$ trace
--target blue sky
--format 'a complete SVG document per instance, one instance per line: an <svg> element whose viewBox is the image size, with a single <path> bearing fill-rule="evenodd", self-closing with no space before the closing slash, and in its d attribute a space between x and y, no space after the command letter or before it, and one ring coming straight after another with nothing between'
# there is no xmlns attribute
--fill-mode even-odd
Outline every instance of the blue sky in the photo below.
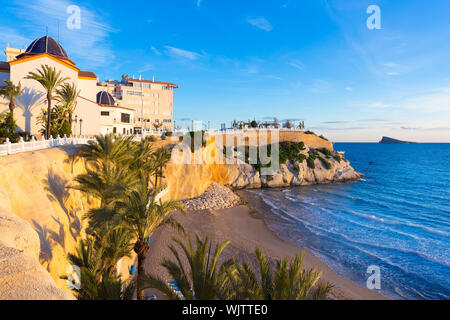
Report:
<svg viewBox="0 0 450 320"><path fill-rule="evenodd" d="M229 125L233 119L304 119L307 127L336 141L377 141L384 135L415 141L450 142L450 2L446 0L427 1L423 0L368 1L362 0L295 0L223 1L212 0L154 1L110 2L51 0L22 1L12 0L4 3L0 16L0 46L26 47L31 41L45 34L47 25L50 37L58 38L58 20L60 27L60 42L80 69L93 71L102 79L120 79L122 74L141 75L149 80L154 75L157 80L174 82L180 86L174 94L174 117L177 122L187 124L189 119L209 121L217 128L223 121ZM81 30L69 30L66 26L68 5L78 5L81 9ZM381 10L381 30L369 30L365 24L370 15L366 11L369 5L378 5Z"/></svg>

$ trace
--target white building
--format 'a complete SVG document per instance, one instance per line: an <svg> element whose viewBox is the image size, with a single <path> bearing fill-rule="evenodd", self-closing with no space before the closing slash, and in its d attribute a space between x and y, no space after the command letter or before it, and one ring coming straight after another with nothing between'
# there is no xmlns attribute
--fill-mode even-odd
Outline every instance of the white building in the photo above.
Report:
<svg viewBox="0 0 450 320"><path fill-rule="evenodd" d="M134 122L134 113L133 109L120 106L115 103L113 98L109 92L102 91L97 93L97 102L101 108L100 124L101 126L100 130L101 134L106 134L110 133L126 135L133 134L134 132L133 126Z"/></svg>
<svg viewBox="0 0 450 320"><path fill-rule="evenodd" d="M100 114L101 106L96 102L97 88L97 76L92 72L80 70L67 54L60 44L49 36L45 36L33 41L25 51L8 47L5 52L8 61L4 62L0 62L0 80L11 80L16 86L20 82L24 90L23 94L16 99L16 107L14 115L20 131L26 131L37 136L42 126L37 124L37 118L43 108L47 109L46 94L44 89L37 81L29 79L25 79L29 72L35 72L43 65L48 65L61 72L61 77L68 77L67 82L75 84L80 92L74 116L79 121L72 126L77 126L78 132L81 127L81 134L86 135L95 135L100 133ZM0 113L7 111L9 102L0 96ZM0 85L4 85L4 81L0 81ZM74 132L76 128L71 128Z"/></svg>

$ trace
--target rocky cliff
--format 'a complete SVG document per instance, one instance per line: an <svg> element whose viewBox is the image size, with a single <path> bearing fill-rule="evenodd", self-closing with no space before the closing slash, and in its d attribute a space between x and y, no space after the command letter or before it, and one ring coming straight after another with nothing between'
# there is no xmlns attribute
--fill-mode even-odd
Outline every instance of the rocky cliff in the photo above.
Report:
<svg viewBox="0 0 450 320"><path fill-rule="evenodd" d="M74 177L85 171L84 162L74 161L72 155L79 149L75 145L56 148L0 157L0 236L0 298L35 299L70 299L74 297L63 290L67 282L59 277L66 275L68 264L66 257L67 253L73 252L78 240L84 236L85 224L83 217L84 213L97 204L92 199L88 199L79 192L70 188ZM326 168L320 159L314 160L314 170L305 161L290 162L282 164L278 172L271 176L261 176L253 166L246 164L183 164L169 163L165 172L166 182L170 189L165 199L186 199L200 196L214 181L235 188L250 188L292 186L316 183L341 182L359 179L360 175L354 171L344 158L340 162L331 157L328 161L332 168ZM313 135L306 135L309 142L315 148L325 148L332 151L331 143ZM213 156L220 152L212 140L205 146L205 152ZM134 262L127 258L122 261L121 273L126 274L127 267ZM283 139L295 139L287 136Z"/></svg>

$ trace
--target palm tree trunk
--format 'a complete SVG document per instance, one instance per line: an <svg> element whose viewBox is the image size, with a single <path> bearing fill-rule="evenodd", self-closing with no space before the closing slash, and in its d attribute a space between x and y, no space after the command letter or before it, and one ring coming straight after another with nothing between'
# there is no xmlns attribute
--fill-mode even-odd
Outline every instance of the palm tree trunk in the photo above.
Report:
<svg viewBox="0 0 450 320"><path fill-rule="evenodd" d="M148 252L149 248L149 244L144 240L139 240L135 243L134 250L137 253L138 261L137 286L137 299L140 300L145 300L145 295L143 287L144 287L143 279L142 279L145 274L145 266L146 256Z"/></svg>
<svg viewBox="0 0 450 320"><path fill-rule="evenodd" d="M50 134L51 116L51 103L52 97L50 93L48 93L47 96L48 107L47 114L48 112L47 118L46 135L46 139L48 139L50 138Z"/></svg>
<svg viewBox="0 0 450 320"><path fill-rule="evenodd" d="M15 104L13 99L11 99L9 105L10 112L12 117L13 117L14 107L15 109Z"/></svg>

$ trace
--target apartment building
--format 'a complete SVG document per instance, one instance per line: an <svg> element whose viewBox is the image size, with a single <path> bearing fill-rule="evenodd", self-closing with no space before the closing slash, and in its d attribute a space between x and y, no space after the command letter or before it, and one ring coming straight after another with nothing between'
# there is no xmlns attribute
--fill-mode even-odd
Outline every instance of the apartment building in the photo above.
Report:
<svg viewBox="0 0 450 320"><path fill-rule="evenodd" d="M98 90L107 92L111 94L121 106L134 110L134 133L140 133L144 131L159 129L162 130L172 130L173 126L173 89L178 88L174 83L157 81L153 78L152 80L145 80L141 78L130 78L124 74L120 82L113 80L108 80L104 82L98 83Z"/></svg>

